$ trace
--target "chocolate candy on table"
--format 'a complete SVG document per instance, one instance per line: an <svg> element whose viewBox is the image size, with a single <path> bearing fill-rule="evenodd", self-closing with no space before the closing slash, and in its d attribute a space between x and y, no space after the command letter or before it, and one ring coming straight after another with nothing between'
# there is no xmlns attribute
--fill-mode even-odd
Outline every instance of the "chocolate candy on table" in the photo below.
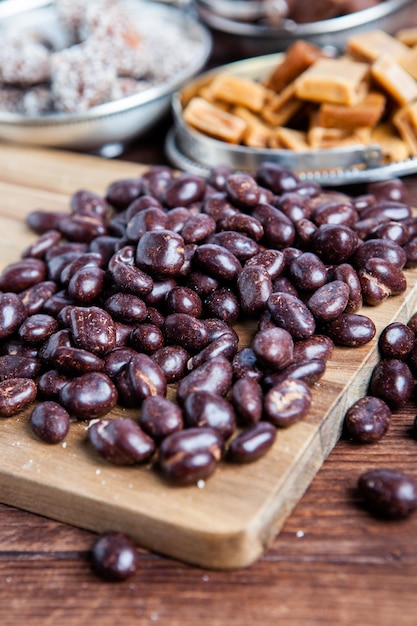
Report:
<svg viewBox="0 0 417 626"><path fill-rule="evenodd" d="M91 559L92 567L96 574L102 578L109 581L123 581L130 577L135 573L138 563L138 556L136 547L132 540L123 533L112 531L101 534L94 543L91 554Z"/></svg>
<svg viewBox="0 0 417 626"><path fill-rule="evenodd" d="M176 174L171 168L154 166L138 178L112 182L103 197L86 190L76 191L71 198L69 213L34 211L26 219L39 238L22 252L22 259L6 267L0 275L0 336L6 381L2 381L1 415L12 416L33 402L38 391L42 403L32 412L35 429L47 440L61 437L66 427L48 433L47 407L54 416L56 402L74 420L99 420L90 427L89 438L110 463L126 461L124 445L136 428L141 433L137 440L147 444L150 459L157 450L155 465L174 482L190 484L212 475L227 448L226 459L249 463L268 451L275 438L275 431L307 416L312 401L312 387L322 376L335 344L347 347L361 346L373 340L376 330L371 317L358 313L363 300L372 306L406 289L403 268L408 260L404 248L414 235L412 217L400 184L380 185L357 199L298 180L297 175L278 164L265 162L254 173L234 172L228 168L215 168L207 180L190 173ZM407 332L402 328L402 339L384 333L385 350L403 358L401 368L412 368L412 351L401 347ZM117 404L138 411L137 421L128 421L108 415ZM248 323L253 329L250 345L240 346L234 323ZM390 403L407 400L396 384L398 397ZM400 381L395 371L390 378Z"/></svg>
<svg viewBox="0 0 417 626"><path fill-rule="evenodd" d="M380 468L367 471L360 476L358 482L358 490L359 494L363 499L366 506L375 514L383 517L392 518L403 518L408 517L411 513L417 509L417 484L410 476L392 469L384 468Z"/></svg>

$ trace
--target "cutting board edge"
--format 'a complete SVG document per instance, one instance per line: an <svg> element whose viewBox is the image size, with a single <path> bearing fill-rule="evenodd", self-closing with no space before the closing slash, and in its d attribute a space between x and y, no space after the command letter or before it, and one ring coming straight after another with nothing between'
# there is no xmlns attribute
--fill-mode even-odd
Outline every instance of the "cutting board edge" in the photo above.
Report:
<svg viewBox="0 0 417 626"><path fill-rule="evenodd" d="M90 494L72 493L53 485L41 491L39 484L24 473L5 474L0 472L0 499L3 503L59 522L68 524L98 533L110 530L116 530L129 534L140 547L204 569L221 570L242 569L250 566L266 552L292 510L309 486L324 461L320 456L321 445L318 430L314 430L311 438L299 452L300 460L297 466L292 465L283 482L255 512L248 523L238 521L235 527L225 531L212 531L207 525L199 531L150 516L130 508L123 508L123 515L120 515L120 505L99 498L93 499Z"/></svg>

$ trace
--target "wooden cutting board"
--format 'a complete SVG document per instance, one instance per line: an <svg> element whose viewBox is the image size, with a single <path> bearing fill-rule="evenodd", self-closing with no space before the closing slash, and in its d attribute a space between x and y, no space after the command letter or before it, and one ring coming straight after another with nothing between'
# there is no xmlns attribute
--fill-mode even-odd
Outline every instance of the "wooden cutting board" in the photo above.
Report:
<svg viewBox="0 0 417 626"><path fill-rule="evenodd" d="M264 458L249 466L234 466L223 463L212 477L200 486L176 487L167 484L149 467L115 468L99 458L86 444L86 423L74 423L65 442L53 446L37 440L27 427L28 411L16 417L0 420L0 501L32 512L95 531L120 530L133 536L140 546L193 564L209 568L236 568L248 566L264 553L339 438L344 415L348 407L365 393L371 370L378 357L375 341L358 349L336 349L323 377L313 390L313 406L308 418L288 429L279 431L275 446ZM35 208L59 210L68 208L68 197L77 189L86 188L102 194L112 180L139 175L145 166L62 152L2 146L0 152L0 268L19 259L21 251L35 238L24 225L24 217ZM403 296L392 298L379 307L369 308L365 311L376 322L378 333L389 323L395 320L406 322L414 312L417 296L415 273L407 272L408 290ZM250 341L250 327L240 329L242 346ZM135 412L118 409L117 414L135 416Z"/></svg>

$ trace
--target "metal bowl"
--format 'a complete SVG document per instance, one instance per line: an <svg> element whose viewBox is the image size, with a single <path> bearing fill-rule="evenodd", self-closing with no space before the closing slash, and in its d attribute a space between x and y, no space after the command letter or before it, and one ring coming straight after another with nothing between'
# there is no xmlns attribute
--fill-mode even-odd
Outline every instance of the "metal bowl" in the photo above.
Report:
<svg viewBox="0 0 417 626"><path fill-rule="evenodd" d="M169 111L172 94L201 70L210 56L212 45L212 38L208 29L193 16L175 7L139 1L131 3L134 18L140 23L140 16L144 12L153 19L160 20L162 37L164 23L177 28L181 38L196 42L198 51L189 61L189 65L168 80L136 94L96 106L82 113L56 113L33 117L0 111L0 139L4 141L35 146L57 147L67 149L100 153L106 156L114 156L122 151L124 146L149 129ZM50 35L59 30L56 15L50 6L20 14L18 20L19 28L30 26L43 29ZM16 16L1 21L1 26L12 27L16 26Z"/></svg>
<svg viewBox="0 0 417 626"><path fill-rule="evenodd" d="M391 175L398 176L417 172L417 158L411 158L399 163L384 164L382 151L379 145L363 145L326 149L313 149L306 151L294 151L287 149L255 148L227 143L205 135L189 126L183 119L183 109L190 99L220 71L244 78L259 79L265 78L283 58L283 53L276 53L235 62L208 71L200 75L174 94L172 98L172 106L174 125L167 137L165 146L168 157L176 167L207 177L211 168L221 165L225 165L237 170L256 170L263 161L274 161L294 171L302 178L314 179L325 185L351 184L360 182L382 180Z"/></svg>
<svg viewBox="0 0 417 626"><path fill-rule="evenodd" d="M224 50L233 49L233 59L263 55L284 50L298 39L304 39L321 47L331 46L338 50L344 49L347 39L353 35L363 31L377 28L393 34L401 28L412 24L412 19L416 20L415 0L386 0L379 5L337 18L303 24L298 24L291 20L284 19L276 26L233 19L230 15L233 8L234 0L196 0L197 13L200 19L212 30L215 46L219 43ZM249 0L249 4L256 4Z"/></svg>

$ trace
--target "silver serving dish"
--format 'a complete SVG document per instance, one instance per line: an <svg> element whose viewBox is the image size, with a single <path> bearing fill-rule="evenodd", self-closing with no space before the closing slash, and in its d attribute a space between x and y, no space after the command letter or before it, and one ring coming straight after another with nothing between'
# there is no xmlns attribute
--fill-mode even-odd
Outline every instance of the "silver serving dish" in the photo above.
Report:
<svg viewBox="0 0 417 626"><path fill-rule="evenodd" d="M135 18L140 20L141 13L145 11L150 17L160 20L162 34L164 22L177 28L181 37L197 43L197 53L189 61L189 65L168 80L136 94L97 106L81 113L56 113L33 117L29 117L14 113L0 112L0 140L27 145L52 147L100 153L105 156L114 156L122 152L124 146L149 129L169 111L172 94L201 70L210 56L212 45L212 40L209 30L194 17L176 7L139 1L131 3ZM19 14L18 18L13 16L0 20L1 26L22 28L28 26L40 29L51 37L58 31L57 19L53 7L49 6Z"/></svg>
<svg viewBox="0 0 417 626"><path fill-rule="evenodd" d="M328 149L301 151L295 151L284 149L254 148L226 143L202 134L185 123L182 115L183 107L194 94L204 85L210 82L217 72L222 71L246 78L261 79L270 73L283 57L282 52L231 63L202 74L173 95L172 106L174 125L166 139L166 153L171 162L178 168L206 176L214 166L226 165L238 170L256 170L263 161L273 161L279 163L295 172L302 178L314 179L325 185L351 184L360 182L382 180L390 175L399 176L417 172L417 158L412 158L400 163L382 164L382 151L378 145L366 146L362 145Z"/></svg>
<svg viewBox="0 0 417 626"><path fill-rule="evenodd" d="M363 31L377 28L393 34L402 27L412 25L412 20L416 21L416 4L414 0L386 0L379 5L344 16L327 20L302 24L284 18L276 25L270 25L259 22L242 21L232 17L233 12L243 13L245 0L196 0L196 9L200 18L212 31L215 44L219 43L225 51L233 47L234 53L233 58L249 57L283 51L297 39L304 39L321 47L331 46L338 50L344 49L347 39L351 36ZM249 0L246 11L248 18L255 9L256 2Z"/></svg>

